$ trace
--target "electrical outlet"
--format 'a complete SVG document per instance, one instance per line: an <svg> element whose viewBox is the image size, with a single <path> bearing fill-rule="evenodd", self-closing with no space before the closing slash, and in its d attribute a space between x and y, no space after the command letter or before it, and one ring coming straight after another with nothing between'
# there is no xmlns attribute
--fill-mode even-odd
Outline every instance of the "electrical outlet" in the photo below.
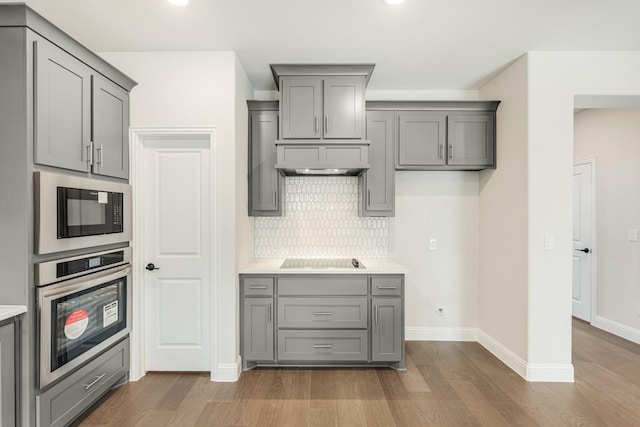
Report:
<svg viewBox="0 0 640 427"><path fill-rule="evenodd" d="M628 241L631 242L638 242L638 229L629 229L628 232Z"/></svg>
<svg viewBox="0 0 640 427"><path fill-rule="evenodd" d="M429 240L429 249L432 250L436 250L437 248L437 240L433 238Z"/></svg>

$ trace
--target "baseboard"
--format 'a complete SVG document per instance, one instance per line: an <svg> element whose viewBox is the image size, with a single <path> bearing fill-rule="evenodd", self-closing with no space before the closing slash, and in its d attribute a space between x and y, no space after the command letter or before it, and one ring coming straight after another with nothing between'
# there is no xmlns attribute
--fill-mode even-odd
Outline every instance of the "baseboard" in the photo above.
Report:
<svg viewBox="0 0 640 427"><path fill-rule="evenodd" d="M530 382L574 382L574 369L572 364L530 364L514 353L492 337L480 329L478 332L478 342L501 361L523 378Z"/></svg>
<svg viewBox="0 0 640 427"><path fill-rule="evenodd" d="M640 345L640 330L636 329L620 323L601 316L595 315L591 323L592 326L599 328L608 332L626 339Z"/></svg>
<svg viewBox="0 0 640 427"><path fill-rule="evenodd" d="M212 371L212 381L221 382L234 382L238 381L240 375L242 363L239 355L235 363L219 363L217 367L213 373Z"/></svg>
<svg viewBox="0 0 640 427"><path fill-rule="evenodd" d="M469 341L476 342L478 337L478 332L477 328L464 328L456 327L452 328L440 327L405 327L405 340L410 341Z"/></svg>

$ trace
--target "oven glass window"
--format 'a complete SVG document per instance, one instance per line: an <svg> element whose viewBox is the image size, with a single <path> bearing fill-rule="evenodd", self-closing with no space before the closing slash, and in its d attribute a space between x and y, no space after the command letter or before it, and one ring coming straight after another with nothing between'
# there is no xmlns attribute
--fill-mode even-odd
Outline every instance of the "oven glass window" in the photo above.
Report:
<svg viewBox="0 0 640 427"><path fill-rule="evenodd" d="M51 301L52 315L51 371L55 370L126 328L126 277L123 277L76 293L55 299Z"/></svg>

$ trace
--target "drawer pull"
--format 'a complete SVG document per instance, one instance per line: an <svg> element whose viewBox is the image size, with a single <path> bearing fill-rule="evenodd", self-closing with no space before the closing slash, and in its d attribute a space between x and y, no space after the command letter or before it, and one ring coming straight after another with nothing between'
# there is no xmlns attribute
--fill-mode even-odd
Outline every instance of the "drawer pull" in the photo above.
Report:
<svg viewBox="0 0 640 427"><path fill-rule="evenodd" d="M397 289L397 286L377 286L378 289Z"/></svg>
<svg viewBox="0 0 640 427"><path fill-rule="evenodd" d="M332 312L314 312L311 314L316 315L332 315Z"/></svg>
<svg viewBox="0 0 640 427"><path fill-rule="evenodd" d="M87 390L94 386L97 383L104 377L105 377L106 373L103 373L102 375L95 377L94 381L93 381L89 384L85 384L84 386L85 390Z"/></svg>
<svg viewBox="0 0 640 427"><path fill-rule="evenodd" d="M333 345L329 344L315 344L314 343L313 348L318 349L332 349Z"/></svg>
<svg viewBox="0 0 640 427"><path fill-rule="evenodd" d="M269 287L266 285L251 285L250 284L249 289L266 289Z"/></svg>

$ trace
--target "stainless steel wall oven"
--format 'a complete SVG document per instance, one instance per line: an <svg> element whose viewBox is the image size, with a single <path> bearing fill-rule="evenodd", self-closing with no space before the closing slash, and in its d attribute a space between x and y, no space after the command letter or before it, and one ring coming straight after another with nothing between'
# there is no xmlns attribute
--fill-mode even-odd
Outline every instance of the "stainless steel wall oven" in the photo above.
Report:
<svg viewBox="0 0 640 427"><path fill-rule="evenodd" d="M43 254L123 242L131 240L131 187L127 184L38 171L34 175L35 205L35 253Z"/></svg>
<svg viewBox="0 0 640 427"><path fill-rule="evenodd" d="M39 386L43 388L80 366L93 357L125 337L129 334L130 309L128 305L131 288L131 247L118 249L36 264L36 279L38 303L39 349L40 356L39 375Z"/></svg>

